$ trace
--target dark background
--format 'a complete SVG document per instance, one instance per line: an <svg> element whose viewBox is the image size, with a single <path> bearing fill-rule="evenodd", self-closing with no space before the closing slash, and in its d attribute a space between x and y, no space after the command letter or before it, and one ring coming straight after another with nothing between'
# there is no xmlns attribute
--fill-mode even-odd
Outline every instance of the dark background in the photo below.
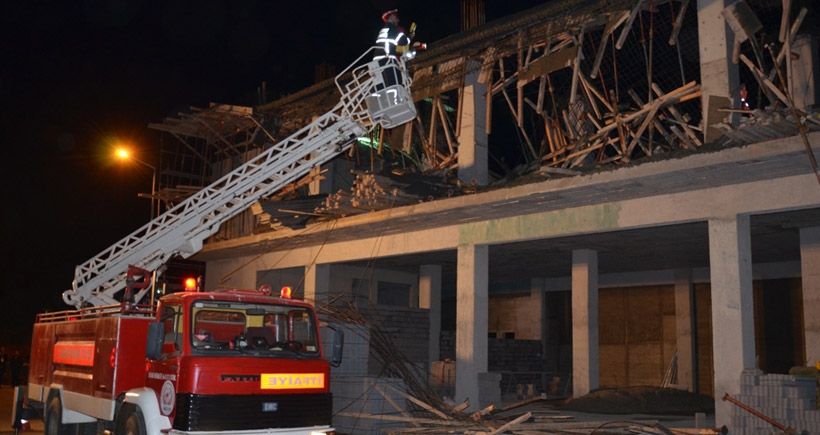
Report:
<svg viewBox="0 0 820 435"><path fill-rule="evenodd" d="M430 43L461 30L461 0L382 1L176 0L31 0L1 3L0 10L0 140L2 144L2 199L0 286L0 346L27 347L35 313L71 308L62 302L61 293L71 287L75 267L148 222L150 202L136 195L150 191L152 171L143 165L111 159L116 143L129 143L140 160L156 165L159 149L159 133L146 127L194 107L206 107L210 102L251 106L257 104L257 89L265 81L268 102L313 84L315 66L326 61L341 70L372 44L381 25L381 12L398 7L403 24L418 22L417 40ZM544 3L536 0L520 1L485 0L487 21Z"/></svg>

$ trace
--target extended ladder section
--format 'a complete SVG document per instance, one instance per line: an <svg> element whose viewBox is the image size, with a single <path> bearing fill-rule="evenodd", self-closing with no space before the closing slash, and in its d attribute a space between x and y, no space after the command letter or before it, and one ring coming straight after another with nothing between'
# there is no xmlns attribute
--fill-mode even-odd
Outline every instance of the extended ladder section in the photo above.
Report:
<svg viewBox="0 0 820 435"><path fill-rule="evenodd" d="M126 288L128 267L134 266L150 271L156 271L169 260L177 256L186 258L201 250L204 240L217 231L222 223L250 207L254 203L306 175L311 169L328 161L348 149L355 141L378 125L391 128L415 119L416 113L410 90L411 83L403 60L364 61L371 58L375 48L371 48L336 77L336 85L341 93L341 100L333 109L310 124L177 205L83 264L76 266L72 289L63 292L64 303L78 307L118 304L117 295ZM152 289L148 286L133 296L137 303Z"/></svg>

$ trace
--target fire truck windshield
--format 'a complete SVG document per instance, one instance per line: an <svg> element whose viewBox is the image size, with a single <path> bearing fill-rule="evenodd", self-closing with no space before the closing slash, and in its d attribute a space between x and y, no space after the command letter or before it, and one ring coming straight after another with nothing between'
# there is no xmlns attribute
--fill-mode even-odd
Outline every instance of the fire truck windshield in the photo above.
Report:
<svg viewBox="0 0 820 435"><path fill-rule="evenodd" d="M317 356L319 351L318 338L312 311L302 307L270 304L197 301L192 307L192 319L190 339L194 353L218 351L222 354L241 354L250 352L262 356Z"/></svg>

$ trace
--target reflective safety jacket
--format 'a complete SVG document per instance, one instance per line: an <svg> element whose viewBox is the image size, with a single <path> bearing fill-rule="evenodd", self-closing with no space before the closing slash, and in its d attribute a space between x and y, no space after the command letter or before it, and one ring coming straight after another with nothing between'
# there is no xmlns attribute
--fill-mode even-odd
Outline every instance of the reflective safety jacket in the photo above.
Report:
<svg viewBox="0 0 820 435"><path fill-rule="evenodd" d="M405 33L392 23L387 23L380 31L376 40L376 45L383 49L374 56L374 60L379 60L391 56L401 57L405 60L409 60L415 57L416 53L411 47L412 41Z"/></svg>

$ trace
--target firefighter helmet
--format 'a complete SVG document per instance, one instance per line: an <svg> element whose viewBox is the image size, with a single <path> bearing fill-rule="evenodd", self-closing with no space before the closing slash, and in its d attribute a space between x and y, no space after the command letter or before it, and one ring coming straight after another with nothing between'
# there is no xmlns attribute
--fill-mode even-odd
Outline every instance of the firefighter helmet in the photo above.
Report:
<svg viewBox="0 0 820 435"><path fill-rule="evenodd" d="M387 11L382 14L382 18L383 22L387 23L390 16L392 15L396 15L398 14L398 10L397 9L393 9Z"/></svg>

